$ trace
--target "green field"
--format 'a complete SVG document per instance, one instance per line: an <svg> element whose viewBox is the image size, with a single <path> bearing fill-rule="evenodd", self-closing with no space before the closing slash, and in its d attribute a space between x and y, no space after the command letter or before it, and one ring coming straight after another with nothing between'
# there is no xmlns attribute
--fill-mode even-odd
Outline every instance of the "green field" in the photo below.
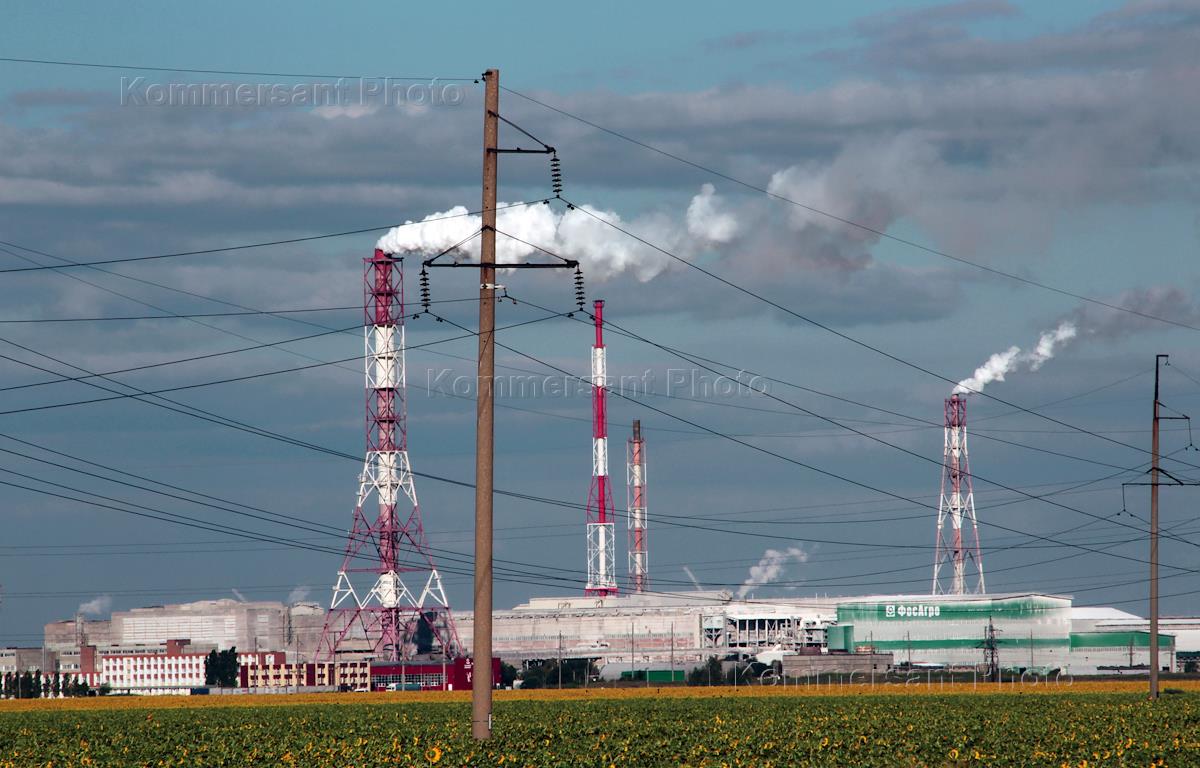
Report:
<svg viewBox="0 0 1200 768"><path fill-rule="evenodd" d="M911 695L638 697L585 700L519 700L498 702L495 739L482 748L469 739L468 705L460 702L305 704L155 708L37 709L0 711L0 766L205 766L258 765L353 766L399 765L632 766L1054 766L1137 765L1200 766L1200 698L1194 692L1168 696L1152 705L1137 694L924 694Z"/></svg>

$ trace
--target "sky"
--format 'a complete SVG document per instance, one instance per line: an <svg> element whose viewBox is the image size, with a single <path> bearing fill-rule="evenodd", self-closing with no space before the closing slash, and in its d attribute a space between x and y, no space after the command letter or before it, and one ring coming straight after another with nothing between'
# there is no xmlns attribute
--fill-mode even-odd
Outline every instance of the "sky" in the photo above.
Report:
<svg viewBox="0 0 1200 768"><path fill-rule="evenodd" d="M607 301L609 373L631 384L608 408L618 511L625 509L624 443L636 418L647 438L651 588L688 589L725 587L758 597L929 591L942 454L944 398L998 352L1014 367L969 398L970 452L988 591L1048 591L1145 615L1148 495L1147 476L1156 353L1171 355L1160 376L1164 414L1187 415L1200 400L1198 241L1200 3L1183 1L1031 3L971 0L947 4L653 4L632 17L603 6L532 5L523 14L359 3L319 6L15 3L0 34L0 464L0 644L36 644L43 623L75 614L215 597L328 600L355 498L363 449L362 262L391 225L479 207L481 71L501 69L501 114L559 152L566 198L595 216L553 205L514 206L499 227L582 262L588 299ZM497 307L500 331L496 487L567 504L498 496L496 606L582 590L592 420L586 391L546 384L546 378L586 375L592 331L575 305L568 273L534 270L502 274L511 301ZM471 270L432 270L434 313L407 323L409 444L423 519L453 607L469 608L472 502L474 466L473 338L454 326L475 326ZM1164 614L1198 614L1196 488L1162 490ZM518 204L552 196L545 157L503 155L499 200ZM1164 467L1184 483L1200 476L1188 420L1164 421ZM393 233L405 246L409 298L416 298L416 263L447 233L451 220ZM289 96L191 105L161 95L190 83ZM197 251L202 253L67 269L7 270ZM333 103L300 98L338 81L349 89ZM1043 334L1067 327L1047 355L1033 356ZM369 91L385 77L395 79L386 99ZM111 398L134 387L163 395ZM625 575L624 518L616 562ZM506 126L503 144L529 143Z"/></svg>

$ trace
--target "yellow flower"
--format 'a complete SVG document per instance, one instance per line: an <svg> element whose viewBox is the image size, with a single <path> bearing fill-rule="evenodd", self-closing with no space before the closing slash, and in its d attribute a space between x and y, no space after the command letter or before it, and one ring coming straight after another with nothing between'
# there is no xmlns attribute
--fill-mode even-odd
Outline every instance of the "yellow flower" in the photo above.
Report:
<svg viewBox="0 0 1200 768"><path fill-rule="evenodd" d="M439 762L442 756L442 752L440 748L435 746L425 752L425 758L431 763L435 763Z"/></svg>
<svg viewBox="0 0 1200 768"><path fill-rule="evenodd" d="M959 752L957 748L953 748L949 751L948 756L952 759L957 759L959 756Z"/></svg>

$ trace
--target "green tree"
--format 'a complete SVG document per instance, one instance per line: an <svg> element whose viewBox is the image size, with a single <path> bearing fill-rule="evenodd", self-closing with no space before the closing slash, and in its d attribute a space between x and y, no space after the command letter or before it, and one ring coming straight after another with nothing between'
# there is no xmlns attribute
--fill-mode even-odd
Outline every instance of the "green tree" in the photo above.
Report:
<svg viewBox="0 0 1200 768"><path fill-rule="evenodd" d="M32 673L28 669L20 676L18 698L34 698L34 681Z"/></svg>
<svg viewBox="0 0 1200 768"><path fill-rule="evenodd" d="M51 692L53 696L57 698L60 694L62 689L61 685L62 683L60 672L56 671L53 676L51 684Z"/></svg>
<svg viewBox="0 0 1200 768"><path fill-rule="evenodd" d="M205 680L205 685L217 685L219 662L218 652L214 649L206 656L204 664Z"/></svg>
<svg viewBox="0 0 1200 768"><path fill-rule="evenodd" d="M205 684L220 687L236 687L239 682L239 666L236 647L223 651L212 650L205 659Z"/></svg>
<svg viewBox="0 0 1200 768"><path fill-rule="evenodd" d="M522 689L537 689L547 687L550 681L554 680L557 667L553 660L540 663L527 665L521 675Z"/></svg>
<svg viewBox="0 0 1200 768"><path fill-rule="evenodd" d="M236 647L232 647L226 651L222 652L222 658L220 667L221 673L218 682L223 687L234 687L238 685L239 679L239 666L237 655Z"/></svg>
<svg viewBox="0 0 1200 768"><path fill-rule="evenodd" d="M506 688L511 687L517 677L518 671L513 665L502 662L501 665L501 681L502 687Z"/></svg>
<svg viewBox="0 0 1200 768"><path fill-rule="evenodd" d="M724 676L720 660L715 656L710 656L704 666L694 668L689 674L686 681L688 685L696 686L715 685L724 685Z"/></svg>

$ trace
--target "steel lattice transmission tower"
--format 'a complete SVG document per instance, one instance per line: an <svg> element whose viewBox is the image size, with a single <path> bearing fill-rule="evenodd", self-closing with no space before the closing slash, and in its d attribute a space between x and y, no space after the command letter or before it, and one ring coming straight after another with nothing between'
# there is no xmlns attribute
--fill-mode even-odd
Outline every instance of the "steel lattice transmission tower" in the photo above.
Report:
<svg viewBox="0 0 1200 768"><path fill-rule="evenodd" d="M606 351L603 341L603 300L595 300L594 307L595 340L591 355L593 419L593 471L587 506L586 528L587 540L587 580L584 595L604 596L617 594L615 567L615 538L614 529L615 509L613 505L611 483L608 472L606 390Z"/></svg>
<svg viewBox="0 0 1200 768"><path fill-rule="evenodd" d="M402 259L377 249L365 262L365 324L366 455L344 559L333 589L331 605L316 655L319 660L332 660L347 654L394 661L419 655L457 657L461 648L444 589L426 540L407 449L404 303ZM368 516L368 503L374 496L378 506L373 522Z"/></svg>
<svg viewBox="0 0 1200 768"><path fill-rule="evenodd" d="M985 586L967 445L967 402L965 394L954 393L945 402L944 451L933 574L933 594L985 594ZM968 525L970 541L964 540L964 529ZM948 578L943 571L944 566L948 566L952 573ZM975 584L968 586L968 576L972 576Z"/></svg>
<svg viewBox="0 0 1200 768"><path fill-rule="evenodd" d="M641 434L640 420L633 420L632 436L627 443L627 508L629 531L629 560L628 564L632 591L636 593L642 593L648 588L648 556L646 535L647 523L647 511L645 494L646 472L645 444Z"/></svg>

